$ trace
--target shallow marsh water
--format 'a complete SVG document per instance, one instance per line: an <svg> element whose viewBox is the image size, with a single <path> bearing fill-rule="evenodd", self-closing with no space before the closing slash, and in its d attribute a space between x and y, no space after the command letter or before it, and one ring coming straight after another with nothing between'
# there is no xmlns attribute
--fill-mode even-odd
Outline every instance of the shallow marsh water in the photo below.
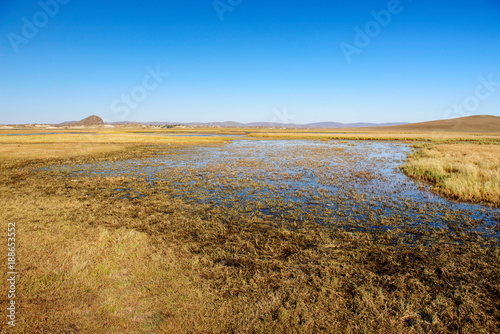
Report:
<svg viewBox="0 0 500 334"><path fill-rule="evenodd" d="M139 182L132 182L125 188L117 188L112 195L133 200L152 191L160 191L204 206L207 216L214 215L213 211L223 212L227 219L237 219L238 215L255 215L265 219L280 219L286 221L314 220L322 224L354 230L402 229L412 236L425 235L430 228L464 232L482 233L486 236L499 236L500 210L481 205L461 203L450 201L431 192L429 186L406 177L399 169L412 149L409 145L394 142L376 141L317 141L295 140L257 141L237 140L221 146L196 146L174 149L157 158L57 167L57 171L69 177L94 176L123 176L139 178Z"/></svg>

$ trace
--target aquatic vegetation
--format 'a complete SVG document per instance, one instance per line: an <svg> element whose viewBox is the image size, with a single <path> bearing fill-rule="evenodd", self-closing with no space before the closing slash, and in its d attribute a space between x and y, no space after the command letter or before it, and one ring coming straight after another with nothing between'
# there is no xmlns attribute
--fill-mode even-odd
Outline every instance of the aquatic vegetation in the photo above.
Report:
<svg viewBox="0 0 500 334"><path fill-rule="evenodd" d="M262 214L271 219L278 217L294 220L307 218L326 225L335 225L357 230L384 229L414 226L421 230L432 227L445 227L451 230L472 218L474 222L467 225L485 233L496 234L492 229L496 225L499 212L480 205L470 205L451 202L431 193L429 187L414 181L403 175L398 169L412 149L406 145L398 145L392 142L282 141L235 141L223 146L177 148L162 156L138 161L119 161L110 163L64 166L67 173L92 177L99 176L126 176L142 180L126 190L118 191L117 196L127 197L146 196L150 188L180 198L194 205L209 204L207 211L219 209L223 206L241 214L251 212Z"/></svg>

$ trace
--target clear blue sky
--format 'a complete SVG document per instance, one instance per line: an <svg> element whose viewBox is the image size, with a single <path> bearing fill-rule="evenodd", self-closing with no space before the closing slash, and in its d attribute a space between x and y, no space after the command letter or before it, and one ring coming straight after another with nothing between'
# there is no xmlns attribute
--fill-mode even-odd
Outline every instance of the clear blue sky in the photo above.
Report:
<svg viewBox="0 0 500 334"><path fill-rule="evenodd" d="M52 123L81 119L94 113L109 121L237 121L241 122L278 121L301 123L324 121L353 122L414 122L477 114L500 115L500 0L448 1L401 0L399 7L389 1L316 0L296 1L218 0L216 10L213 0L107 1L59 0L66 3L54 8L54 0L41 0L51 6L42 6L36 1L0 1L0 123ZM385 15L378 24L371 13L391 9L390 21ZM370 41L355 38L358 30L366 33L367 23ZM148 73L158 68L169 75L155 78ZM490 75L493 82L485 86L480 79L488 81ZM450 111L456 103L463 111ZM346 59L346 44L351 48Z"/></svg>

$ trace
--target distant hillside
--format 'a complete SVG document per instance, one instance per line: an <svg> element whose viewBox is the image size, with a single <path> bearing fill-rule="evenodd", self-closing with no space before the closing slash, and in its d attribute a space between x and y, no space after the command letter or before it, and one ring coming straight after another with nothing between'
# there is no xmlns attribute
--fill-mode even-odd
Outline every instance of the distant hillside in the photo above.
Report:
<svg viewBox="0 0 500 334"><path fill-rule="evenodd" d="M476 116L470 116L466 117L443 120L432 121L393 126L381 128L380 129L403 131L439 131L446 132L450 131L459 132L486 132L491 133L496 132L500 132L500 117L487 115L478 115Z"/></svg>
<svg viewBox="0 0 500 334"><path fill-rule="evenodd" d="M99 117L95 115L93 115L77 122L65 122L58 125L62 126L100 126L104 125L104 121Z"/></svg>

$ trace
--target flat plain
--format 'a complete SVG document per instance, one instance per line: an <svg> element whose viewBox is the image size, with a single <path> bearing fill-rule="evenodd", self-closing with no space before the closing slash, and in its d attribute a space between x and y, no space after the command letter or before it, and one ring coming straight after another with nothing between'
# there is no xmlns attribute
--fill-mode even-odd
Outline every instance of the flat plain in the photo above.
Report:
<svg viewBox="0 0 500 334"><path fill-rule="evenodd" d="M245 129L154 129L16 130L0 131L0 190L3 208L0 213L2 222L16 222L18 237L18 268L19 332L84 333L224 332L277 333L321 332L344 333L375 332L491 333L500 330L500 271L498 239L500 230L500 133L494 129L468 128L461 132L454 124L448 129L433 126L426 128L313 130ZM6 287L2 284L1 299L6 299Z"/></svg>

